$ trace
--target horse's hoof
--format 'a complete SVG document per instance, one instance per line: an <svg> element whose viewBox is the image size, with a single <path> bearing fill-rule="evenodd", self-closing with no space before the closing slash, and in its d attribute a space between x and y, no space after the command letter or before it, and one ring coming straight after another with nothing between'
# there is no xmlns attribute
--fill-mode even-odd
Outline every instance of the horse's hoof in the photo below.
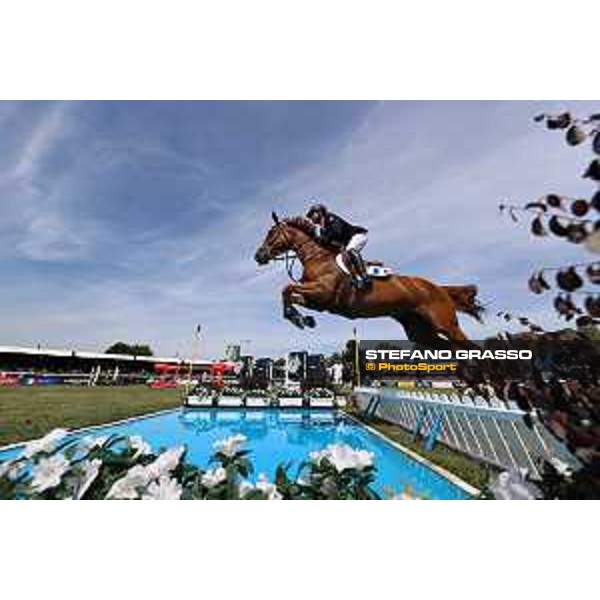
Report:
<svg viewBox="0 0 600 600"><path fill-rule="evenodd" d="M302 317L297 317L299 318L294 318L289 320L297 327L301 329L304 329L304 321Z"/></svg>
<svg viewBox="0 0 600 600"><path fill-rule="evenodd" d="M317 323L316 324L316 319L312 316L308 315L310 316L305 316L303 319L304 325L310 328L315 328Z"/></svg>

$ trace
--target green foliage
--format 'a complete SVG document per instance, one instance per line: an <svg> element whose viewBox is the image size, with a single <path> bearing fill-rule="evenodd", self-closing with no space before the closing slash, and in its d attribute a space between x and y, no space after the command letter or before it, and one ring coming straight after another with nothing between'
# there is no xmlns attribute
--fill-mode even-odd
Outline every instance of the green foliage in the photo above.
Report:
<svg viewBox="0 0 600 600"><path fill-rule="evenodd" d="M150 346L146 344L130 344L119 341L109 347L105 352L108 354L115 354L139 356L153 356L154 354Z"/></svg>

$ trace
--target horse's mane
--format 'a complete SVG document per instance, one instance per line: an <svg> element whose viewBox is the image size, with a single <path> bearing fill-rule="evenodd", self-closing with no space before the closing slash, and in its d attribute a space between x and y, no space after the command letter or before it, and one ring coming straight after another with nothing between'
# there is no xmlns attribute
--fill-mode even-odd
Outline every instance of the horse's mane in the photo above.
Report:
<svg viewBox="0 0 600 600"><path fill-rule="evenodd" d="M305 217L301 216L294 217L289 217L284 220L285 224L297 229L307 234L313 238L315 237L315 226L310 220Z"/></svg>

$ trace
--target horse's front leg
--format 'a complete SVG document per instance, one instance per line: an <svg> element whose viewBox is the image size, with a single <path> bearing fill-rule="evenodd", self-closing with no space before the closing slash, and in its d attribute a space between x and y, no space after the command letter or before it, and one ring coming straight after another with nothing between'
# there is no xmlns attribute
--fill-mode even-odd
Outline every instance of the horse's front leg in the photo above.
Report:
<svg viewBox="0 0 600 600"><path fill-rule="evenodd" d="M292 296L294 285L289 285L284 288L282 293L283 315L285 319L302 329L304 328L303 316L293 304Z"/></svg>
<svg viewBox="0 0 600 600"><path fill-rule="evenodd" d="M302 329L306 326L312 328L316 327L316 322L315 318L309 315L305 316L293 305L297 304L306 306L310 303L311 294L314 292L310 286L290 284L282 291L283 309L284 318L288 320L298 327Z"/></svg>

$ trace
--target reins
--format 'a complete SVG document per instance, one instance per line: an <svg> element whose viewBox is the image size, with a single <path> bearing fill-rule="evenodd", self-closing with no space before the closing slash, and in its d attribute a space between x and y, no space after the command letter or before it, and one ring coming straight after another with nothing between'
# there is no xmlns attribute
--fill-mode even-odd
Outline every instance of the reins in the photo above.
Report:
<svg viewBox="0 0 600 600"><path fill-rule="evenodd" d="M281 256L276 257L272 260L277 261L284 261L286 270L289 278L295 283L299 283L299 279L296 278L293 273L293 268L298 257L296 253L289 251L287 251Z"/></svg>
<svg viewBox="0 0 600 600"><path fill-rule="evenodd" d="M307 244L313 240L310 238L299 244L299 245L295 252L287 251L281 256L273 258L274 261L284 261L286 270L289 278L295 283L299 283L300 279L296 278L293 273L293 268L298 258L297 251L303 248ZM292 246L290 239L286 230L284 222L275 223L277 227L284 227L280 231L285 238L288 245ZM310 257L309 255L306 259L307 261Z"/></svg>

